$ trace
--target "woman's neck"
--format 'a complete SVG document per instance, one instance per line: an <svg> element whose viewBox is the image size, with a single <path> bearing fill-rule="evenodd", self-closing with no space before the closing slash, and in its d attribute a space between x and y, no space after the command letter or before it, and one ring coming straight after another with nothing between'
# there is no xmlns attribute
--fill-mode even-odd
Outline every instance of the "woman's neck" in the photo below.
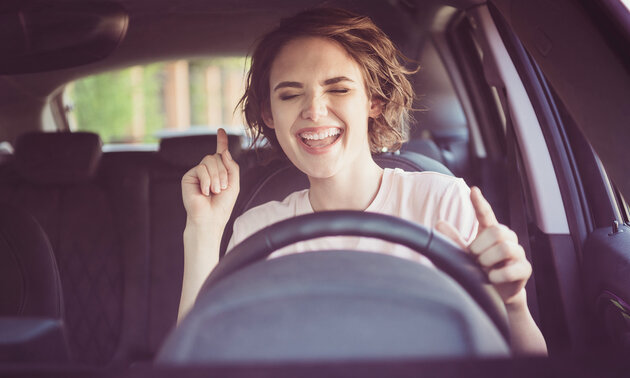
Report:
<svg viewBox="0 0 630 378"><path fill-rule="evenodd" d="M383 169L374 162L373 159L369 159L362 167L352 167L329 178L322 179L309 177L310 184L309 199L312 207L314 211L338 210L358 210L363 211L370 205L376 196L380 187L383 174Z"/></svg>

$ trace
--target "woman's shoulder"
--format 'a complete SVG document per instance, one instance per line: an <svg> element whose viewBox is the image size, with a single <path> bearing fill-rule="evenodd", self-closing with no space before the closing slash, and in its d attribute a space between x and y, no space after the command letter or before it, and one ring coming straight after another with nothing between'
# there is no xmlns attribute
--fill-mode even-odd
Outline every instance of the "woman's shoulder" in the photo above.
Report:
<svg viewBox="0 0 630 378"><path fill-rule="evenodd" d="M393 184L397 186L407 187L416 189L420 188L424 190L442 192L451 189L457 188L464 189L468 187L462 178L431 171L424 171L420 172L416 171L405 171L399 168L391 169L391 179Z"/></svg>
<svg viewBox="0 0 630 378"><path fill-rule="evenodd" d="M303 201L308 201L308 191L306 188L305 190L297 191L290 194L281 201L270 201L252 208L248 210L238 217L236 221L241 225L250 224L259 224L268 225L279 221L299 214L304 205Z"/></svg>

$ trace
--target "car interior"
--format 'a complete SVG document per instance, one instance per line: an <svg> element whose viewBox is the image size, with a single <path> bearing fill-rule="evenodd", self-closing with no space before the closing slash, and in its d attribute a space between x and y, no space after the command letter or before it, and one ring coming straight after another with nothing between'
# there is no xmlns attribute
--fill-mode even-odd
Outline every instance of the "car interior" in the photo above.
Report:
<svg viewBox="0 0 630 378"><path fill-rule="evenodd" d="M161 0L9 0L0 5L0 186L0 372L71 375L114 374L143 376L213 374L221 376L417 374L527 376L544 371L575 376L589 376L627 371L630 346L630 227L629 218L630 176L623 161L630 142L630 11L624 1L428 0L171 1ZM74 122L68 93L75 82L104 73L160 62L206 57L247 57L257 38L282 18L319 5L339 7L369 16L420 69L410 78L417 96L408 140L399 151L384 151L373 156L380 167L458 176L481 188L500 222L515 230L534 271L526 287L529 308L546 341L550 356L512 357L504 315L479 270L438 234L386 218L341 214L290 220L259 233L225 255L234 220L248 209L308 187L308 178L286 159L267 160L265 146L253 150L242 128L229 131L229 149L241 168L241 190L221 243L221 262L206 282L190 315L176 328L184 262L182 235L187 220L180 193L182 175L217 147L216 126L199 133L180 129L141 143L119 142ZM362 235L404 244L429 257L440 271L382 255L357 256L336 250L265 260L266 256L283 245L323 235Z"/></svg>

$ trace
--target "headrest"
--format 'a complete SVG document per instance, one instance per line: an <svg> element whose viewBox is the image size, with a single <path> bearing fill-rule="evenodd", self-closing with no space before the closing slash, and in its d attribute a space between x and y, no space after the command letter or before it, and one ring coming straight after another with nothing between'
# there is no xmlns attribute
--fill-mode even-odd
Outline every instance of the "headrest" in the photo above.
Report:
<svg viewBox="0 0 630 378"><path fill-rule="evenodd" d="M28 181L41 184L61 184L82 182L90 179L94 176L98 166L102 152L102 142L97 134L85 132L67 133L50 133L35 132L22 135L18 138L15 148L15 162L18 173Z"/></svg>
<svg viewBox="0 0 630 378"><path fill-rule="evenodd" d="M382 168L400 168L406 171L431 171L453 176L453 173L442 163L430 157L428 157L416 152L403 150L396 153L385 153L373 155L374 161Z"/></svg>
<svg viewBox="0 0 630 378"><path fill-rule="evenodd" d="M435 160L443 164L445 162L441 152L439 148L433 140L429 139L413 139L404 143L402 147L402 151L412 151L430 158Z"/></svg>
<svg viewBox="0 0 630 378"><path fill-rule="evenodd" d="M176 166L189 168L199 164L203 157L209 154L214 154L216 151L217 139L217 135L195 135L191 136L184 136L161 139L158 156L163 160ZM239 135L228 135L228 147L232 156L236 158L241 153L242 137Z"/></svg>

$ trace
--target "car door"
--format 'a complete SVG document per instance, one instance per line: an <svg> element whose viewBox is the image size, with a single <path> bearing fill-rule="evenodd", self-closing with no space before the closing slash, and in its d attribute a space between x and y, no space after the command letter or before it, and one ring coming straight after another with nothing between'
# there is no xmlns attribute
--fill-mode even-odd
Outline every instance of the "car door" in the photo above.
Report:
<svg viewBox="0 0 630 378"><path fill-rule="evenodd" d="M539 118L546 119L547 139L554 156L556 171L562 173L564 205L570 215L569 222L574 242L580 277L574 290L579 291L587 311L581 340L591 346L621 348L630 348L630 280L627 272L630 261L630 237L628 226L628 207L620 188L628 195L628 169L616 163L623 160L625 146L629 144L627 127L630 116L630 77L628 69L628 26L630 14L620 1L598 2L555 2L556 4L538 4L537 10L521 2L514 2L511 12L520 12L521 26L514 27L525 46L517 60L522 62L521 75L529 85L535 102L547 104L547 108L539 106ZM542 36L546 41L535 41ZM531 56L527 65L528 52Z"/></svg>
<svg viewBox="0 0 630 378"><path fill-rule="evenodd" d="M479 128L485 140L493 140L506 148L503 154L504 168L491 170L494 176L503 176L505 184L501 200L508 205L504 221L516 231L532 262L534 273L529 292L530 303L552 352L568 349L575 350L597 347L628 347L630 343L630 281L628 274L630 263L630 236L628 224L628 208L622 193L628 194L628 174L620 164L630 133L624 130L630 118L630 77L627 63L628 39L622 28L615 29L606 9L588 2L498 1L468 9L465 20L451 32L456 54L477 55L477 74L476 94L486 94L485 111L476 110L478 114L491 112L493 96L498 117Z"/></svg>
<svg viewBox="0 0 630 378"><path fill-rule="evenodd" d="M628 71L623 69L622 39L593 38L590 34L606 29L596 24L607 20L601 12L594 22L584 4L567 1L544 2L498 1L471 7L460 14L455 14L444 30L433 32L443 58L450 62L450 71L471 127L472 165L476 182L487 194L501 222L515 230L534 268L534 273L527 286L530 310L544 333L551 352L628 344L630 288L627 270L630 260L630 236L628 228L628 207L613 180L623 189L628 177L615 163L615 157L621 160L624 143L629 146L628 132L618 132L624 119L630 120ZM569 60L573 55L599 53L595 59ZM572 80L585 88L593 88L599 91L578 90L570 85ZM599 79L593 65L607 68ZM608 122L595 130L591 129L598 119ZM590 68L591 76L585 80L579 74ZM610 139L610 133L617 134L607 146L602 142ZM585 104L594 103L594 108L584 112ZM609 179L605 166L612 172Z"/></svg>

